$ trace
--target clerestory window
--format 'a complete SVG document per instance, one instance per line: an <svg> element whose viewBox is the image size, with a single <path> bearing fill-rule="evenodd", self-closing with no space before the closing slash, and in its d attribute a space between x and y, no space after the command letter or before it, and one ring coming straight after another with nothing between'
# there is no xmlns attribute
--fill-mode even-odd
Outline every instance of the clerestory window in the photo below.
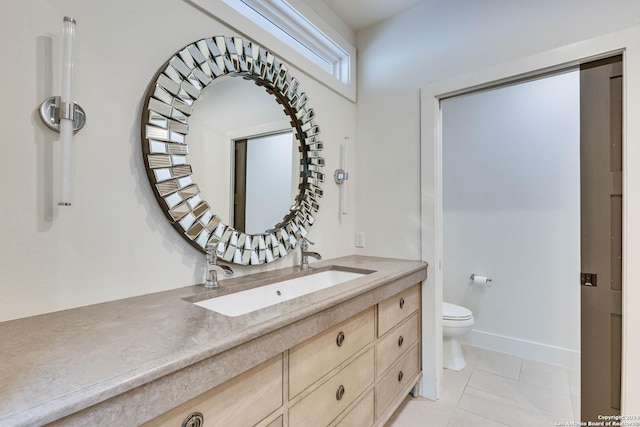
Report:
<svg viewBox="0 0 640 427"><path fill-rule="evenodd" d="M338 80L346 85L350 84L350 54L321 31L287 2L283 0L223 0L230 5L276 36L282 41L292 46L301 54Z"/></svg>
<svg viewBox="0 0 640 427"><path fill-rule="evenodd" d="M350 100L355 101L355 48L335 31L330 35L322 30L293 6L289 0L189 0L216 16L220 16L221 10L214 3L222 2L246 19L242 25L236 18L226 22L250 37L264 44L263 38L274 37L267 44L267 48L303 70ZM275 47L280 42L280 49ZM331 28L328 24L323 28ZM249 21L253 25L246 25Z"/></svg>

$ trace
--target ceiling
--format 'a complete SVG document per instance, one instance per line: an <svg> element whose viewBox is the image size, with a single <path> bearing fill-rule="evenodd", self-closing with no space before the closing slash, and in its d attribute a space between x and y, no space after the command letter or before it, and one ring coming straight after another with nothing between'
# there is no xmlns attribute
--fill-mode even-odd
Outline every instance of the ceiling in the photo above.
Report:
<svg viewBox="0 0 640 427"><path fill-rule="evenodd" d="M416 5L426 0L320 0L337 15L355 32L359 31L370 26L399 14Z"/></svg>

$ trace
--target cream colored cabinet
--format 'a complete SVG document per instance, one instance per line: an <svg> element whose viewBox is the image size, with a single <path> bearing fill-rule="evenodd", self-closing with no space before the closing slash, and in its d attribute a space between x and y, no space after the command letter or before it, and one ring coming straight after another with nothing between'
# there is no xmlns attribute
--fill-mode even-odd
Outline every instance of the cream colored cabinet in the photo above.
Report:
<svg viewBox="0 0 640 427"><path fill-rule="evenodd" d="M283 356L279 355L230 380L154 419L145 424L145 426L179 427L193 414L197 414L203 418L202 426L253 426L283 406ZM191 425L201 425L194 421Z"/></svg>
<svg viewBox="0 0 640 427"><path fill-rule="evenodd" d="M289 393L290 399L296 396L303 390L347 360L358 351L374 341L375 337L375 321L374 308L371 308L290 349L289 354Z"/></svg>
<svg viewBox="0 0 640 427"><path fill-rule="evenodd" d="M203 426L314 427L359 427L382 426L401 403L420 377L420 288L418 284L395 295L310 338L268 361L148 422L146 426L182 426L183 421L193 413L201 413L204 419Z"/></svg>
<svg viewBox="0 0 640 427"><path fill-rule="evenodd" d="M421 376L420 361L420 286L416 285L385 300L378 304L378 339L376 345L376 382L375 391L376 425L382 425L391 415L404 399L409 391L416 383Z"/></svg>
<svg viewBox="0 0 640 427"><path fill-rule="evenodd" d="M367 390L371 390L374 382L375 374L375 352L373 346L375 339L375 306L358 314L289 350L289 393L290 399L289 426L328 426L340 416L344 419L345 412L351 414L347 420L359 417L358 413L367 411L360 404ZM373 418L373 406L369 417Z"/></svg>
<svg viewBox="0 0 640 427"><path fill-rule="evenodd" d="M372 347L339 371L301 400L289 408L289 426L327 426L358 398L374 381L374 352Z"/></svg>
<svg viewBox="0 0 640 427"><path fill-rule="evenodd" d="M283 427L283 416L279 416L277 419L267 424L266 427Z"/></svg>
<svg viewBox="0 0 640 427"><path fill-rule="evenodd" d="M382 336L404 319L419 309L420 303L420 291L419 286L414 286L381 302L378 306L378 337Z"/></svg>
<svg viewBox="0 0 640 427"><path fill-rule="evenodd" d="M381 302L377 305L300 344L289 351L289 426L382 426L420 378L420 285L415 285Z"/></svg>
<svg viewBox="0 0 640 427"><path fill-rule="evenodd" d="M418 340L419 322L418 312L416 311L399 325L380 339L376 346L376 373L379 378L398 358Z"/></svg>
<svg viewBox="0 0 640 427"><path fill-rule="evenodd" d="M345 415L336 422L333 426L340 427L369 427L373 425L375 417L374 407L374 390L371 390L361 399L357 403L354 407L347 411Z"/></svg>
<svg viewBox="0 0 640 427"><path fill-rule="evenodd" d="M376 386L376 416L381 417L390 404L397 398L400 393L415 384L416 376L419 370L419 349L415 344L406 355L402 357L394 364L390 370L386 372L378 382Z"/></svg>

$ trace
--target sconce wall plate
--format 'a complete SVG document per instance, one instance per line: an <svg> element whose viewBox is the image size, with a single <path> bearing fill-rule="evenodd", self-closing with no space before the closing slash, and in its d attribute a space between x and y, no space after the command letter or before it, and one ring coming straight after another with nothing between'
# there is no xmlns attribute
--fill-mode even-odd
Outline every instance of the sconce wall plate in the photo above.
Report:
<svg viewBox="0 0 640 427"><path fill-rule="evenodd" d="M336 183L337 184L341 184L346 180L348 179L348 173L343 170L345 169L339 168L341 169L336 169L334 173L334 179Z"/></svg>
<svg viewBox="0 0 640 427"><path fill-rule="evenodd" d="M55 131L60 132L60 118L68 118L72 120L74 133L83 128L86 121L86 115L81 106L74 102L72 111L65 111L69 109L60 109L60 96L54 96L46 99L40 106L39 113L42 120L46 126Z"/></svg>

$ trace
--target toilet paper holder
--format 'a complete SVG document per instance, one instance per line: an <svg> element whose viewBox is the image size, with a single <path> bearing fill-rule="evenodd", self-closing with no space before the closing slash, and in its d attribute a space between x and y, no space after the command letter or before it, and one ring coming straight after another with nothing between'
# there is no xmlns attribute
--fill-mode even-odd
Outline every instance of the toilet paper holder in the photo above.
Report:
<svg viewBox="0 0 640 427"><path fill-rule="evenodd" d="M476 274L472 274L471 273L470 280L474 281L476 278ZM487 284L488 283L492 282L492 279L488 277L486 279ZM479 276L477 277L483 277L481 276L477 275Z"/></svg>

